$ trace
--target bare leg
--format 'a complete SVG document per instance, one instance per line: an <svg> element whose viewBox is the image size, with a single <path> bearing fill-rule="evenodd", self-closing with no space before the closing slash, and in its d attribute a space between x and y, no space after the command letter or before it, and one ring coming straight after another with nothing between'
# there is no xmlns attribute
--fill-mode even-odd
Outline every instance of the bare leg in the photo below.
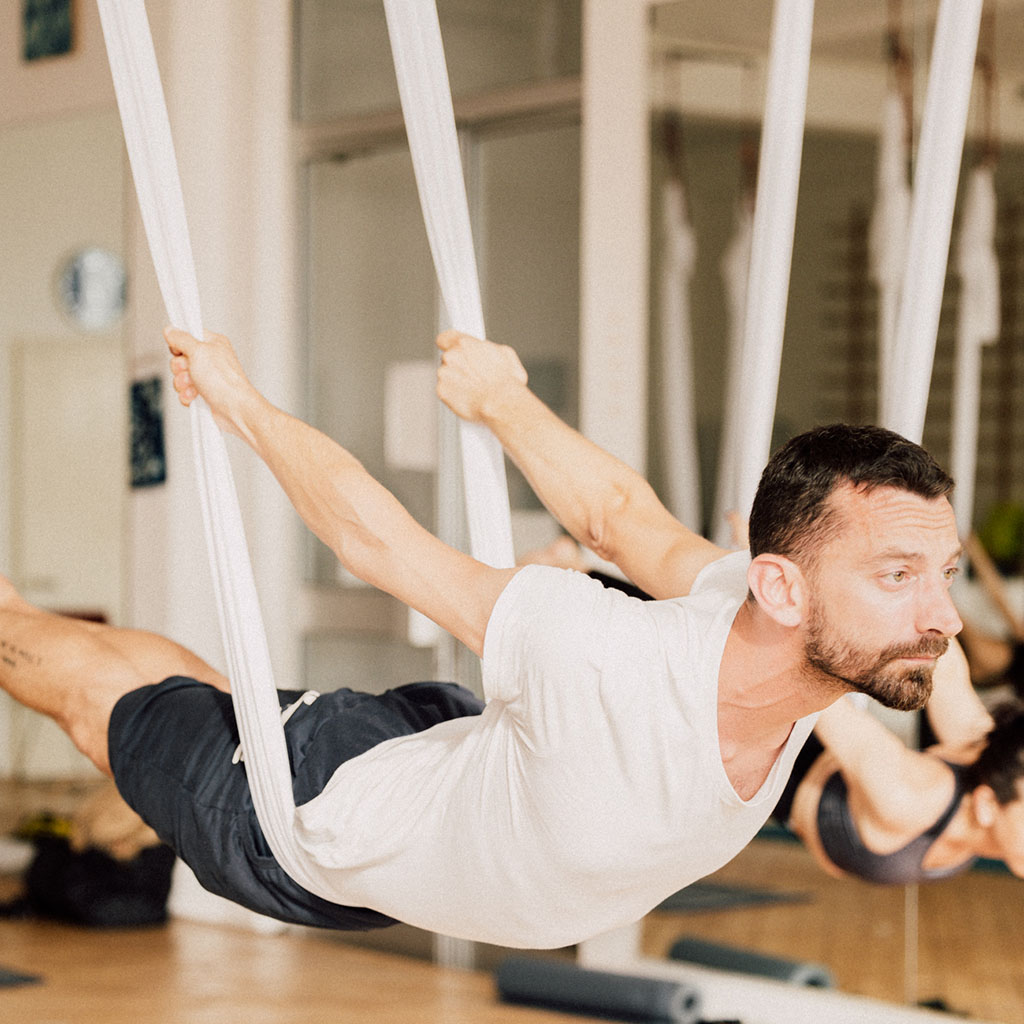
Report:
<svg viewBox="0 0 1024 1024"><path fill-rule="evenodd" d="M176 674L193 677L227 691L228 679L186 649L160 635L77 620L48 613L24 601L5 577L0 576L0 687L19 702L54 719L100 770L110 773L107 749L107 728L114 705L125 693Z"/></svg>

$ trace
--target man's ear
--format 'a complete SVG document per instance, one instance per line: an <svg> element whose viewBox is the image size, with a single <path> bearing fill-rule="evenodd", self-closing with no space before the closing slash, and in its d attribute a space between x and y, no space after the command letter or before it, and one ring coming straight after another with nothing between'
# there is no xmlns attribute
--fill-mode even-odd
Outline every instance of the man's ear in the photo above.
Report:
<svg viewBox="0 0 1024 1024"><path fill-rule="evenodd" d="M807 609L808 590L805 578L799 567L786 557L770 554L761 554L752 560L748 573L748 585L759 606L773 619L781 625L791 627L799 626L804 619Z"/></svg>

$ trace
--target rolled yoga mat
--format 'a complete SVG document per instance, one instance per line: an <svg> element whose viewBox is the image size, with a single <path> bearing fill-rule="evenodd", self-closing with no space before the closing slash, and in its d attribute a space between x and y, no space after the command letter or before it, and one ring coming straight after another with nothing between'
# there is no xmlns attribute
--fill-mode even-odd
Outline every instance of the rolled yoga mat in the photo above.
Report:
<svg viewBox="0 0 1024 1024"><path fill-rule="evenodd" d="M673 1024L696 1024L700 1016L700 996L696 989L681 982L611 973L581 968L570 962L516 956L504 960L495 974L498 992L502 1000L624 1021L669 1022Z"/></svg>
<svg viewBox="0 0 1024 1024"><path fill-rule="evenodd" d="M735 947L717 944L693 937L683 937L675 942L669 950L670 959L721 970L774 979L796 985L828 988L834 986L834 980L830 971L822 965L789 960Z"/></svg>

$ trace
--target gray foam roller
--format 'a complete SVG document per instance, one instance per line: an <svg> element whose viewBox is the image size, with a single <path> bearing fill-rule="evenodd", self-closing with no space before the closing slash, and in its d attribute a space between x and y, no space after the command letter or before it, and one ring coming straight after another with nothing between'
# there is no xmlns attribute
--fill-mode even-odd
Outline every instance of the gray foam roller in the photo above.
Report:
<svg viewBox="0 0 1024 1024"><path fill-rule="evenodd" d="M504 960L495 974L499 996L507 1001L627 1021L670 1022L674 1024L696 1024L700 1016L700 995L693 986L677 982L586 969L564 961L516 956Z"/></svg>
<svg viewBox="0 0 1024 1024"><path fill-rule="evenodd" d="M691 937L684 937L675 942L668 953L671 959L722 970L774 979L796 985L819 987L833 987L834 981L830 971L822 965L785 959L740 948L722 945Z"/></svg>

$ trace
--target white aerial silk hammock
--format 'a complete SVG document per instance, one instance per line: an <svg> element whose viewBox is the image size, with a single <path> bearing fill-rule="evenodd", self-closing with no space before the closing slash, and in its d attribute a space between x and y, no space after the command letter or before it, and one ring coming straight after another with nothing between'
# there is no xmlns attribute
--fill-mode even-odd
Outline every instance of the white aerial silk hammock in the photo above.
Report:
<svg viewBox="0 0 1024 1024"><path fill-rule="evenodd" d="M689 219L684 184L677 175L666 180L662 194L662 243L659 306L661 346L661 377L667 503L670 510L679 521L696 532L701 532L701 497L692 358L692 327L690 297L690 285L696 262L697 245L692 225Z"/></svg>
<svg viewBox="0 0 1024 1024"><path fill-rule="evenodd" d="M869 263L871 276L877 287L879 307L878 328L878 393L881 406L883 382L891 380L890 367L898 305L899 291L905 265L911 198L908 176L909 158L906 107L902 96L896 88L887 93L883 105L876 170L876 197L869 228Z"/></svg>
<svg viewBox="0 0 1024 1024"><path fill-rule="evenodd" d="M995 249L996 197L991 162L974 167L968 178L956 255L956 267L961 282L957 322L951 429L952 436L950 470L956 482L953 505L961 538L971 532L975 487L981 384L981 348L997 339L1000 327L1000 288L998 259Z"/></svg>
<svg viewBox="0 0 1024 1024"><path fill-rule="evenodd" d="M739 409L742 368L741 364L750 264L753 224L753 195L744 193L737 203L732 236L723 255L720 266L727 298L727 368L725 409L729 411L724 418L716 485L716 507L712 532L713 542L727 549L736 545L728 515L738 510L737 471L739 417L731 411Z"/></svg>
<svg viewBox="0 0 1024 1024"><path fill-rule="evenodd" d="M206 404L196 400L191 408L196 467L214 586L228 664L231 692L252 798L268 844L284 870L304 888L330 901L344 898L333 890L328 876L301 848L294 831L295 807L282 722L242 521L223 439ZM143 0L97 0L143 222L170 323L202 339L203 333L198 287L168 118ZM405 81L402 92L418 94L413 117L429 119L408 128L418 176L421 193L451 189L459 157L436 12L432 0L386 4L395 60ZM446 306L453 322L466 331L484 334L467 216L461 177L457 194L425 205L426 220ZM471 518L474 551L500 565L511 565L511 534L506 496L500 497L497 510ZM487 460L487 467L465 471L475 493L497 490L500 474L473 430L463 458Z"/></svg>
<svg viewBox="0 0 1024 1024"><path fill-rule="evenodd" d="M738 401L726 410L726 417L735 417L735 424L723 430L723 440L730 438L735 458L735 508L721 510L748 517L760 474L770 455L787 304L804 125L814 5L812 0L777 0L773 12L764 119L761 138L748 291L740 363L729 371L739 373Z"/></svg>
<svg viewBox="0 0 1024 1024"><path fill-rule="evenodd" d="M922 439L948 256L954 208L967 119L983 0L942 0L938 11L913 186L908 242L888 378L883 384L882 424L918 444Z"/></svg>
<svg viewBox="0 0 1024 1024"><path fill-rule="evenodd" d="M458 329L481 338L486 337L468 207L441 34L434 0L384 0L397 80L421 204L439 284L449 320ZM460 420L464 483L471 552L476 559L496 567L512 567L514 555L504 458L500 444L485 427Z"/></svg>

